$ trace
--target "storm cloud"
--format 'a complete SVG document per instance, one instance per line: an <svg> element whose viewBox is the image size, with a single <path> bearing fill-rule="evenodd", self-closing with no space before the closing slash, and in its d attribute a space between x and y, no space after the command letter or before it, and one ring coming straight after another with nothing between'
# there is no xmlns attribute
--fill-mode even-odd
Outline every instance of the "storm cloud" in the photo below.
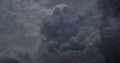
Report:
<svg viewBox="0 0 120 63"><path fill-rule="evenodd" d="M54 10L52 15L48 16L43 19L43 27L41 29L41 33L46 36L46 40L43 41L40 46L39 53L40 62L47 63L104 63L104 59L103 55L101 55L98 51L97 46L100 42L100 32L99 28L100 26L100 22L98 22L100 17L92 12L93 11L86 11L84 14L79 11L80 10L79 8L75 8L71 6L64 4L56 5L56 6ZM98 21L96 20L97 18L98 20ZM93 23L90 22L95 22ZM93 24L95 23L96 23L97 24Z"/></svg>
<svg viewBox="0 0 120 63"><path fill-rule="evenodd" d="M119 55L119 22L118 24L119 18L119 1L117 0L113 1L113 0L71 0L21 0L0 0L0 52L0 63L111 63L109 62L115 63L114 60L117 63ZM112 43L115 41L117 43ZM116 46L115 48L113 47Z"/></svg>

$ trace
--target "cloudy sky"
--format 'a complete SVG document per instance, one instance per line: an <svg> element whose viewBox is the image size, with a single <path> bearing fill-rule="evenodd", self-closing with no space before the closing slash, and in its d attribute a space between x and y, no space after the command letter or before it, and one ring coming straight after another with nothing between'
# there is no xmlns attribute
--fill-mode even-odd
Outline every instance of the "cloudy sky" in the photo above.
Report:
<svg viewBox="0 0 120 63"><path fill-rule="evenodd" d="M114 34L116 36L117 31L119 28L119 24L115 24L119 22L118 15L119 9L119 5L117 5L111 6L111 2L113 0L109 1L103 1L101 0L101 2L97 0L0 0L0 52L0 63L107 63L106 61L106 57L110 57L107 59L111 59L110 62L117 57L113 55L115 54L113 53L107 53L113 51L110 47L106 48L107 45L109 40L107 39L113 39L114 37L113 38ZM106 2L110 3L109 5L106 5ZM113 44L112 40L109 44ZM116 1L112 3L116 3L117 0L114 0ZM106 8L100 8L104 6ZM109 10L110 7L113 10ZM119 46L115 48L119 49ZM116 41L118 44L117 37ZM112 50L107 50L110 48ZM110 58L114 56L115 58ZM119 51L114 50L117 52ZM108 40L107 42L105 41ZM100 49L99 47L100 44Z"/></svg>

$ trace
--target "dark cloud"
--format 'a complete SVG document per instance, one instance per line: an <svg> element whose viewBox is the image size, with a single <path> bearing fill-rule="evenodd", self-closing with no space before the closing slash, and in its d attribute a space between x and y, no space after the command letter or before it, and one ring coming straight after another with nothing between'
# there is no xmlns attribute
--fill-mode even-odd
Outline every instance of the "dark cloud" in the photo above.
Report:
<svg viewBox="0 0 120 63"><path fill-rule="evenodd" d="M120 5L119 7L120 1L118 0L97 0L101 3L99 5L101 9L105 9L102 11L106 14L107 12L107 15L116 16L116 17L119 16L120 10Z"/></svg>
<svg viewBox="0 0 120 63"><path fill-rule="evenodd" d="M33 52L37 51L37 49L39 45L40 41L41 43L41 38L42 38L40 34L39 35L40 30L41 14L45 8L38 3L35 3L35 2L31 0L32 1L28 0L27 1L19 0L8 0L10 1L1 0L0 3L0 9L1 7L0 12L0 55L2 55L0 59L0 63L9 62L7 63L13 62L24 63L28 63L32 62L30 58L31 58L31 57L28 57L29 55L33 55ZM13 50L9 48L17 48L19 49L13 52ZM26 51L25 53L20 50L21 48L25 50ZM10 50L11 51L6 51L6 50ZM1 53L5 53L6 54L1 54ZM34 56L35 57L35 54L32 58L32 60ZM39 9L43 8L42 9L42 10ZM25 57L27 56L27 58ZM29 52L31 53L28 53Z"/></svg>
<svg viewBox="0 0 120 63"><path fill-rule="evenodd" d="M94 2L97 0L90 0L92 1L88 0L68 0L70 1L66 0L43 0L47 2L43 4L47 6L51 7L49 6L54 6L60 4L65 4L76 7L82 8L88 6L94 5ZM92 4L91 5L91 3L92 3Z"/></svg>
<svg viewBox="0 0 120 63"><path fill-rule="evenodd" d="M4 50L0 52L0 63L31 63L32 61L32 57L30 53L24 49L16 48L11 48Z"/></svg>
<svg viewBox="0 0 120 63"><path fill-rule="evenodd" d="M120 42L119 38L120 40L120 33L119 32L120 28L119 23L120 25L119 21L120 19L119 18L120 6L119 8L120 4L119 5L120 1L118 0L100 0L99 2L100 8L103 12L103 17L102 15L103 19L102 18L103 22L104 26L105 25L101 30L101 42L100 49L101 53L105 56L106 62L107 63L120 63L119 59L120 55L120 50L118 49L120 49L119 45L120 45L119 41Z"/></svg>
<svg viewBox="0 0 120 63"><path fill-rule="evenodd" d="M3 63L20 63L16 60L8 57L2 57L1 59L0 57L0 62Z"/></svg>
<svg viewBox="0 0 120 63"><path fill-rule="evenodd" d="M105 0L103 1L101 0L97 3L99 7L97 9L96 0L45 0L10 0L8 1L4 0L0 0L0 52L0 63L11 63L9 62L18 63L105 63L105 59L108 63L112 62L113 63L117 63L119 60L119 22L118 24L119 18L119 2L118 0L112 1L114 0Z"/></svg>
<svg viewBox="0 0 120 63"><path fill-rule="evenodd" d="M39 35L41 23L41 14L45 8L38 3L35 2L31 0L27 1L19 0L13 0L7 1L1 0L0 9L1 7L0 14L0 38L1 50L2 48L6 48L8 47L4 47L4 46L13 47L15 46L29 49L31 50L32 48L29 47L33 47L34 49L35 45L37 48L37 44L40 43L40 38L39 40L40 35ZM43 8L42 9L42 10L39 9ZM26 44L28 45L25 45Z"/></svg>
<svg viewBox="0 0 120 63"><path fill-rule="evenodd" d="M104 58L98 51L97 46L100 41L99 28L99 26L96 26L91 23L88 22L91 21L97 20L95 19L99 17L94 18L94 14L91 12L86 12L85 15L83 15L78 11L80 10L73 7L67 5L63 5L58 5L57 6L54 11L52 15L45 17L45 19L43 19L43 26L41 30L41 33L44 34L47 39L48 40L43 41L40 46L39 53L40 62L47 63L81 63L79 62L86 63L104 63ZM90 18L92 18L94 19L88 19ZM87 19L89 20L86 20Z"/></svg>

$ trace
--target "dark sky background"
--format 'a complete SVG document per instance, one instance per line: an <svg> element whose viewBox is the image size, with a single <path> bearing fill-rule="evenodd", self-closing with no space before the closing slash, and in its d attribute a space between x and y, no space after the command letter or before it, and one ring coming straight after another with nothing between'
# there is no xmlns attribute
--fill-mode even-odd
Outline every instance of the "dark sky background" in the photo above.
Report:
<svg viewBox="0 0 120 63"><path fill-rule="evenodd" d="M119 18L119 13L120 9L119 4L120 2L117 0L114 1L112 0L64 0L0 0L0 63L119 63L119 48L120 50L119 43L119 23L120 25Z"/></svg>

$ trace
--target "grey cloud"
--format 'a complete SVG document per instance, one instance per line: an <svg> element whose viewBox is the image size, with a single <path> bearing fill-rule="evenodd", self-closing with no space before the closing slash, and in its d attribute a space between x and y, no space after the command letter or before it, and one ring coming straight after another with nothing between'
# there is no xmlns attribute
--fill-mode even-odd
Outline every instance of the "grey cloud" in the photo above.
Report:
<svg viewBox="0 0 120 63"><path fill-rule="evenodd" d="M120 35L119 30L120 30L119 23L119 19L120 21L119 17L120 7L119 8L120 3L119 5L120 1L118 0L98 0L99 2L99 7L103 14L102 18L103 22L103 24L106 26L102 27L101 32L101 43L99 47L100 47L100 49L101 53L105 56L106 62L107 63L119 63L120 62L118 58L120 57L119 51L120 47L119 48L119 43L120 39L119 41L120 36L119 33Z"/></svg>
<svg viewBox="0 0 120 63"><path fill-rule="evenodd" d="M43 15L47 15L48 12L43 10L47 10L44 6L40 6L42 5L36 2L31 0L32 1L28 0L27 1L19 0L11 0L7 1L5 0L1 0L0 3L1 3L0 6L1 10L0 11L0 55L2 55L0 59L0 63L1 63L3 59L3 62L8 61L8 62L11 61L21 63L28 63L32 62L31 60L34 59L35 60L33 57L35 57L34 52L36 52L38 47L39 47L39 43L41 43L42 35L40 33L41 29L40 31L41 23L41 19ZM28 55L32 55L33 56L28 58L29 59L29 60L28 60L24 57L20 57L26 55L26 53L27 52ZM9 48L18 48L18 50L17 50L13 52L14 51ZM25 53L20 50L20 48L22 48L27 51L25 52ZM4 53L6 54L1 54L1 52ZM41 14L44 13L47 12L46 14ZM24 61L26 60L29 61L29 62ZM11 51L6 51L6 50L10 50ZM31 59L30 60L29 58L33 58ZM31 53L28 53L29 51ZM35 62L34 60L33 63ZM7 55L9 56L6 56ZM20 62L21 61L23 62Z"/></svg>
<svg viewBox="0 0 120 63"><path fill-rule="evenodd" d="M106 15L102 15L98 8L97 7L96 2L97 0L50 0L12 0L7 1L5 0L0 0L0 51L0 62L5 62L5 61L17 63L104 63L106 59L105 55L100 53L103 52L104 54L104 51L99 50L98 47L99 44L106 44L102 42L101 42L104 37L106 37L107 33L108 33L108 35L110 30L111 35L116 35L114 34L118 31L116 30L111 28L107 25L105 24L109 22L103 22ZM116 9L115 11L118 11L114 13L116 13L120 10ZM103 9L106 11L107 13L107 9ZM106 29L109 31L106 33ZM100 28L105 28L103 30ZM104 50L108 52L105 48ZM108 28L103 27L107 26Z"/></svg>
<svg viewBox="0 0 120 63"><path fill-rule="evenodd" d="M94 25L94 27L92 23L88 23L93 21L97 19L95 18L100 18L98 17L94 18L92 17L94 17L94 13L93 15L92 12L90 14L86 13L85 14L89 16L87 17L85 16L80 13L79 10L80 9L77 9L67 5L67 6L62 4L62 6L58 5L57 4L57 8L54 10L53 15L52 15L48 17L48 16L44 19L43 20L43 26L41 32L42 33L44 34L47 39L47 40L43 42L40 46L39 53L40 62L47 63L81 63L79 62L86 63L96 63L100 62L104 63L104 58L97 50L97 46L100 42L99 25L98 27ZM87 20L85 19L87 18L90 20L89 21ZM91 16L92 20L89 19ZM49 22L50 21L52 22Z"/></svg>
<svg viewBox="0 0 120 63"><path fill-rule="evenodd" d="M33 49L29 47L37 47L40 42L41 39L38 38L40 38L40 34L41 18L45 15L47 15L48 11L46 11L47 9L45 7L38 3L32 0L27 1L19 0L15 0L7 1L1 0L0 8L2 9L0 11L1 15L0 13L1 18L0 16L1 21L0 22L0 32L1 30L0 35L1 33L0 40L1 38L0 43L9 47L10 45L10 47L13 46L20 46L31 49ZM24 45L25 43L29 45ZM2 48L2 45L1 46Z"/></svg>
<svg viewBox="0 0 120 63"><path fill-rule="evenodd" d="M23 49L17 48L10 48L5 50L1 52L0 53L0 62L3 63L31 63L32 62L31 58L32 60L31 54L27 51Z"/></svg>

